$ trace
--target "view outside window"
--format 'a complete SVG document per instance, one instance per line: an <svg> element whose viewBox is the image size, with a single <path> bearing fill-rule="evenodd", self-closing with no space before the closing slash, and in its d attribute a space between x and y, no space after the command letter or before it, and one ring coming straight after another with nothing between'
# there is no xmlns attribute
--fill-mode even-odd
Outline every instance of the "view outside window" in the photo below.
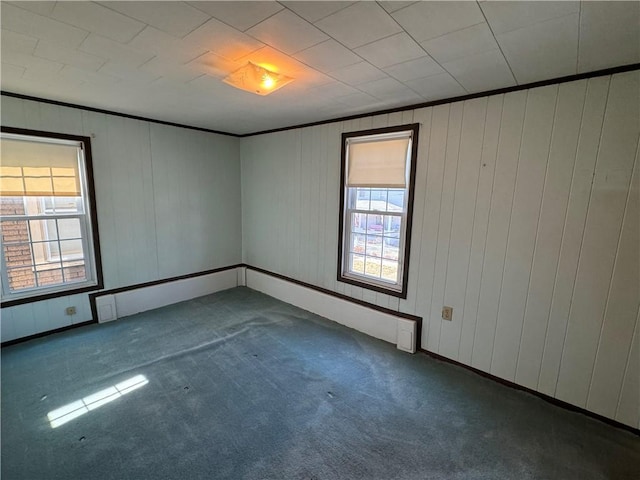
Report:
<svg viewBox="0 0 640 480"><path fill-rule="evenodd" d="M360 188L349 188L350 205L354 205L355 209L350 209L351 219L351 239L349 251L350 271L367 276L396 283L398 282L400 251L400 234L402 227L402 214L404 207L405 192L401 189L384 189Z"/></svg>
<svg viewBox="0 0 640 480"><path fill-rule="evenodd" d="M13 197L1 196L0 207L3 249L9 290L12 292L39 287L86 281L85 259L80 218L71 216L81 214L82 208L81 198L57 197Z"/></svg>

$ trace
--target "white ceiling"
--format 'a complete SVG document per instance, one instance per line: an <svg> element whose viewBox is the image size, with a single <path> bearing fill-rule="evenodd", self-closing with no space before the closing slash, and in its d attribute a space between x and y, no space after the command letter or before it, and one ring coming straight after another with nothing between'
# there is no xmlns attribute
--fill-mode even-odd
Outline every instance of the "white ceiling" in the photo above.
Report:
<svg viewBox="0 0 640 480"><path fill-rule="evenodd" d="M369 1L355 2L333 1L58 2L1 2L1 90L222 131L242 134L392 108L640 62L640 2L550 1L546 2L460 1ZM238 90L220 81L227 74L250 61L275 65L281 72L297 80L266 98Z"/></svg>

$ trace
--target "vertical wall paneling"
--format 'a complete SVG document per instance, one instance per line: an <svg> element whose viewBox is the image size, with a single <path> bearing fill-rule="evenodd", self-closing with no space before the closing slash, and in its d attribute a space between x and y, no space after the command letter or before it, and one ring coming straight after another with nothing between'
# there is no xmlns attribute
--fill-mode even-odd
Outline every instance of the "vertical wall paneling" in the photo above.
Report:
<svg viewBox="0 0 640 480"><path fill-rule="evenodd" d="M640 428L640 306L636 316L634 332L632 338L632 342L624 372L624 379L622 387L620 391L616 410L615 419L623 423Z"/></svg>
<svg viewBox="0 0 640 480"><path fill-rule="evenodd" d="M241 144L242 198L241 204L242 208L242 224L243 242L242 240L243 262L250 264L256 264L256 258L261 252L259 246L250 240L256 232L257 217L260 213L259 209L254 205L255 198L262 193L263 184L256 184L254 180L258 175L257 171L261 164L256 161L248 161L258 156L258 140L261 137L246 138Z"/></svg>
<svg viewBox="0 0 640 480"><path fill-rule="evenodd" d="M465 306L464 301L466 288L475 209L476 196L481 165L482 148L486 118L487 98L480 98L464 103L462 126L457 173L453 203L452 221L443 305L452 306L454 314L452 321L443 321L441 327L439 354L458 360L460 339Z"/></svg>
<svg viewBox="0 0 640 480"><path fill-rule="evenodd" d="M105 288L113 288L117 285L122 285L119 280L119 271L117 261L107 263L104 259L118 257L116 237L117 233L116 220L116 212L113 205L114 190L110 188L112 162L99 160L103 157L108 158L103 152L108 152L109 140L106 134L107 128L107 117L98 113L82 111L83 125L83 134L91 138L95 192L101 253L103 258L102 264L104 283Z"/></svg>
<svg viewBox="0 0 640 480"><path fill-rule="evenodd" d="M432 118L429 144L420 148L419 155L427 154L427 164L426 193L423 214L420 263L417 290L416 313L423 317L421 345L426 348L431 328L430 313L437 250L436 250L439 228L439 217L445 167L446 144L450 105L440 105L432 109Z"/></svg>
<svg viewBox="0 0 640 480"><path fill-rule="evenodd" d="M556 269L550 312L538 381L538 390L548 395L555 395L558 375L575 281L575 277L580 253L588 205L591 195L593 178L609 85L609 77L602 77L588 80L581 122L574 170L569 191L569 200L564 221L559 260Z"/></svg>
<svg viewBox="0 0 640 480"><path fill-rule="evenodd" d="M434 276L434 282L431 297L431 309L429 313L429 329L427 339L427 349L439 353L440 338L442 322L441 315L441 310L444 303L444 292L447 276L447 267L449 255L453 210L453 202L455 197L456 181L458 172L459 152L462 129L462 122L464 103L460 102L450 105L445 159L445 165L439 216L438 221L439 225L436 252L436 260Z"/></svg>
<svg viewBox="0 0 640 480"><path fill-rule="evenodd" d="M519 156L519 163L508 235L507 246L491 367L491 373L510 380L514 379L522 326L538 225L543 186L548 163L550 141L557 96L557 86L553 85L529 91L527 100L524 124Z"/></svg>
<svg viewBox="0 0 640 480"><path fill-rule="evenodd" d="M526 91L507 93L504 97L494 180L488 223L488 228L479 301L475 336L472 348L472 366L485 371L490 370L501 289L507 242L516 177L527 95Z"/></svg>
<svg viewBox="0 0 640 480"><path fill-rule="evenodd" d="M317 214L316 218L317 228L317 233L316 237L317 247L314 253L314 259L316 267L314 284L324 286L325 270L326 266L324 261L325 243L325 230L326 208L325 198L327 178L326 177L326 150L327 146L324 137L326 129L314 129L315 148L316 152L314 170L317 175L317 179L315 183L316 189Z"/></svg>
<svg viewBox="0 0 640 480"><path fill-rule="evenodd" d="M157 249L159 276L165 278L224 266L238 262L240 246L236 243L241 234L240 217L240 177L237 140L229 138L217 138L205 133L152 124L150 133L153 180L153 190L156 208Z"/></svg>
<svg viewBox="0 0 640 480"><path fill-rule="evenodd" d="M311 149L310 188L311 209L309 217L311 222L309 232L309 248L308 252L309 260L309 267L308 282L314 284L318 285L319 255L320 248L319 235L321 228L319 220L322 201L320 197L321 171L321 147L319 139L319 129L311 129L312 139Z"/></svg>
<svg viewBox="0 0 640 480"><path fill-rule="evenodd" d="M56 132L67 133L82 132L82 111L74 109L67 109L64 107L53 105L48 105L42 104L40 108L40 121L42 125L55 125Z"/></svg>
<svg viewBox="0 0 640 480"><path fill-rule="evenodd" d="M325 162L327 166L326 184L325 211L325 275L326 287L334 289L340 293L342 284L336 281L337 271L338 221L340 186L340 173L341 123L337 122L321 126L323 129L323 140L327 145Z"/></svg>
<svg viewBox="0 0 640 480"><path fill-rule="evenodd" d="M489 97L488 102L484 130L480 171L478 178L476 200L475 198L473 228L464 302L464 310L461 316L461 326L458 361L470 366L476 328L478 305L483 269L483 261L485 252L487 235L489 211L493 185L503 100L503 95Z"/></svg>
<svg viewBox="0 0 640 480"><path fill-rule="evenodd" d="M43 108L50 108L49 104L43 104L36 102L25 102L24 105L24 110L25 128L39 129L43 130L45 129L41 122L40 109Z"/></svg>
<svg viewBox="0 0 640 480"><path fill-rule="evenodd" d="M556 394L558 398L576 405L585 407L608 296L610 292L613 268L620 235L640 129L640 102L629 100L640 98L639 71L614 76L611 81L598 154L594 180L576 278Z"/></svg>
<svg viewBox="0 0 640 480"><path fill-rule="evenodd" d="M552 138L536 237L536 242L525 309L523 327L519 345L519 351L516 374L516 383L535 389L537 385L553 291L555 274L559 259L561 242L575 160L586 89L586 80L575 84L564 84L559 86Z"/></svg>
<svg viewBox="0 0 640 480"><path fill-rule="evenodd" d="M118 270L118 283L128 285L150 281L157 273L157 260L154 236L149 236L146 232L153 232L155 225L155 214L153 210L152 181L151 174L152 170L148 123L119 117L107 117L106 140L101 146L107 147L107 155L110 159L108 185L111 197L111 207L116 214L112 218L115 225L115 259ZM96 137L103 134L97 132Z"/></svg>
<svg viewBox="0 0 640 480"><path fill-rule="evenodd" d="M640 287L640 176L638 161L639 152L637 152L633 174L628 196L619 243L596 356L595 364L588 395L587 408L597 413L611 417L615 415L616 399L622 385L625 366L636 320L635 314L640 304L638 294Z"/></svg>
<svg viewBox="0 0 640 480"><path fill-rule="evenodd" d="M26 118L24 109L26 103L16 98L8 97L2 97L2 115L5 119L10 117L11 121L11 126L18 128L26 128L27 126ZM5 125L5 121L1 124Z"/></svg>
<svg viewBox="0 0 640 480"><path fill-rule="evenodd" d="M309 258L304 257L307 246L306 230L309 220L309 191L310 179L308 173L308 167L309 157L306 152L302 157L301 146L302 138L309 129L294 130L290 146L297 160L291 172L292 176L279 192L280 198L275 205L281 205L291 201L295 206L295 212L293 216L287 214L286 210L279 210L278 214L283 218L276 224L285 224L286 228L277 230L277 246L286 246L288 242L291 246L292 256L280 255L279 270L290 274L294 272L306 276L306 266ZM280 174L286 166L278 169L273 174Z"/></svg>

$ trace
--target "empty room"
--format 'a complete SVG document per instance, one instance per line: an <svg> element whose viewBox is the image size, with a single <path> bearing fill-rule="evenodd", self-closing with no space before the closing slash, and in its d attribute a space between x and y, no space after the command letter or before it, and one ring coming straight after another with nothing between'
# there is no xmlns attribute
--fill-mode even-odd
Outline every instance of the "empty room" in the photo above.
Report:
<svg viewBox="0 0 640 480"><path fill-rule="evenodd" d="M3 480L104 479L416 479L640 479L640 1L2 1L0 48L1 404L1 475Z"/></svg>

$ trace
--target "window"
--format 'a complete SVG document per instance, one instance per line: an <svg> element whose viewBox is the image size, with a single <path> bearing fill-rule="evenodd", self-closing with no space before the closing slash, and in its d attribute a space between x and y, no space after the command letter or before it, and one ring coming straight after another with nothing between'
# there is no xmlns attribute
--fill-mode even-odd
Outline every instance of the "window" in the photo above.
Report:
<svg viewBox="0 0 640 480"><path fill-rule="evenodd" d="M413 124L374 130L346 133L342 135L342 157L340 231L338 280L400 297L406 299L406 284L407 280L414 176L417 151L418 124Z"/></svg>
<svg viewBox="0 0 640 480"><path fill-rule="evenodd" d="M0 221L2 244L2 307L102 288L102 283L96 222L95 221L90 142L90 138L7 128L3 127L0 139L1 154L0 175Z"/></svg>

